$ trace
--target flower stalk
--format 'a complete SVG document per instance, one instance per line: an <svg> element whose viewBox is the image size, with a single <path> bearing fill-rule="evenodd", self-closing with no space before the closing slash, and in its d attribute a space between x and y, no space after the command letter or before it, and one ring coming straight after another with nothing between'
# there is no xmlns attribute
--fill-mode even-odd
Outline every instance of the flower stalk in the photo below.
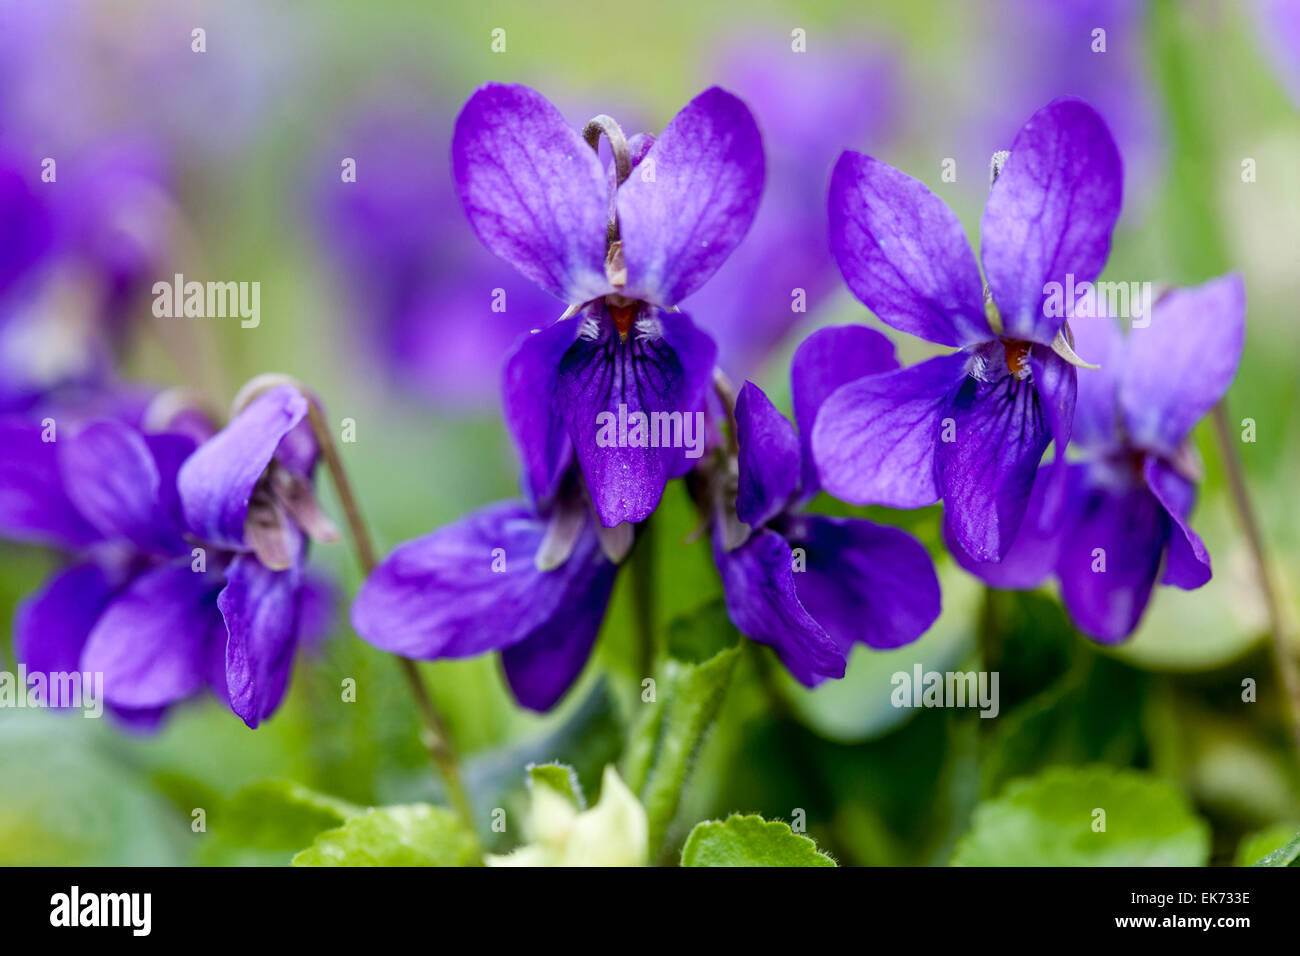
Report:
<svg viewBox="0 0 1300 956"><path fill-rule="evenodd" d="M1300 673L1297 669L1295 654L1297 635L1295 624L1285 604L1273 564L1269 558L1256 512L1236 449L1226 409L1226 399L1214 407L1212 414L1213 425L1235 510L1252 556L1260 589L1269 617L1269 635L1274 665L1284 693L1283 713L1300 755Z"/></svg>
<svg viewBox="0 0 1300 956"><path fill-rule="evenodd" d="M421 738L444 782L450 801L472 835L476 833L472 808L462 778L458 756L451 742L445 721L433 700L415 662L407 657L395 655L419 711L423 726ZM368 576L377 565L377 556L355 494L331 433L319 407L308 392L300 388L308 402L310 425L332 480L342 508L352 544L364 574Z"/></svg>

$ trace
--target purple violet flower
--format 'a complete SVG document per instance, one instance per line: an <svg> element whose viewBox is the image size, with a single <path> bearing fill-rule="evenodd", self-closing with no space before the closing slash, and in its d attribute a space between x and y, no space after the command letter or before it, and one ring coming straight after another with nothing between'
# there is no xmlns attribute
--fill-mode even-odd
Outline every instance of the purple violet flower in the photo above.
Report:
<svg viewBox="0 0 1300 956"><path fill-rule="evenodd" d="M741 633L774 649L787 669L801 682L812 687L826 678L841 678L854 643L885 649L906 645L924 633L941 611L940 589L932 561L922 545L904 531L861 519L825 517L801 513L800 506L819 491L808 450L808 434L823 401L843 384L897 369L892 344L878 332L861 326L820 329L796 350L791 369L794 411L800 434L755 384L746 381L736 401L737 485L734 494L718 493L712 547L723 585L729 614Z"/></svg>
<svg viewBox="0 0 1300 956"><path fill-rule="evenodd" d="M1078 628L1097 640L1110 643L1122 641L1135 630L1157 581L1188 590L1202 587L1211 577L1210 555L1189 522L1200 468L1188 436L1196 424L1225 394L1236 373L1244 343L1246 299L1242 280L1234 273L1193 288L1171 291L1157 300L1147 327L1134 327L1126 337L1108 317L1075 321L1076 344L1102 367L1081 373L1072 444L1087 456L1068 465L1062 517L1054 523L1040 521L1047 467L1041 468L1022 531L1001 564L977 563L954 551L962 565L994 587L1033 589L1054 572L1060 582L1062 600Z"/></svg>
<svg viewBox="0 0 1300 956"><path fill-rule="evenodd" d="M282 386L254 398L226 429L204 442L212 429L202 415L163 392L142 414L80 421L54 414L55 440L44 440L48 430L38 420L9 418L0 427L9 454L0 466L0 512L6 537L51 544L69 553L70 563L20 606L15 623L15 649L31 672L78 671L103 674L105 701L129 725L154 726L170 706L209 689L253 728L276 709L286 687L294 650L309 621L319 621L323 587L301 575L302 535L278 522L285 548L294 548L288 565L279 571L262 563L262 552L284 558L269 545L250 550L243 533L227 534L243 509L251 524L266 523L262 502L273 495L272 509L303 516L314 533L328 538L328 525L315 516L309 486L303 488L315 450L294 427L306 414L306 402L294 387ZM274 536L264 528L248 533L256 544ZM206 522L209 512L220 512L223 523ZM258 468L246 490L240 477Z"/></svg>
<svg viewBox="0 0 1300 956"><path fill-rule="evenodd" d="M632 542L629 534L619 545L593 521L590 501L571 468L553 506L540 513L533 505L509 500L489 505L452 524L398 546L363 583L352 606L352 623L359 636L382 650L418 659L460 658L499 650L507 683L520 705L542 712L555 705L580 675L598 636L616 576L617 564Z"/></svg>
<svg viewBox="0 0 1300 956"><path fill-rule="evenodd" d="M572 457L577 460L600 522L607 527L644 520L658 504L667 480L686 474L694 462L680 442L604 441L603 419L656 415L692 419L703 408L717 347L675 304L701 286L718 268L749 230L765 179L761 139L750 113L739 99L715 87L699 95L680 112L657 139L643 134L626 140L614 120L599 116L587 126L588 143L609 139L615 160L604 170L595 152L544 97L525 86L488 84L474 93L458 117L453 144L453 168L462 203L482 243L569 306L560 320L524 338L507 362L504 392L506 418L524 459L525 480L535 501L550 502Z"/></svg>
<svg viewBox="0 0 1300 956"><path fill-rule="evenodd" d="M812 434L812 448L822 483L829 492L852 503L911 508L945 500L945 520L957 545L978 561L999 561L1007 553L1022 522L1040 459L1050 442L1056 443L1055 484L1046 491L1050 506L1058 503L1077 384L1063 319L1047 307L1051 283L1094 281L1104 265L1121 201L1122 163L1103 120L1086 104L1069 98L1056 100L1034 114L1019 133L992 186L981 224L981 253L988 293L957 216L920 182L871 157L849 151L842 154L831 181L830 206L832 250L851 290L889 326L959 350L889 374L868 377L839 388L823 405Z"/></svg>

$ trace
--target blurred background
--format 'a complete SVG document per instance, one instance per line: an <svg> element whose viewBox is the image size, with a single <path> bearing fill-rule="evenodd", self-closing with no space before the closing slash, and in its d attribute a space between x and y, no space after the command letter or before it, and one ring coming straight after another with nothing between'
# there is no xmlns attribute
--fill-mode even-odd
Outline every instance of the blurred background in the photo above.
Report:
<svg viewBox="0 0 1300 956"><path fill-rule="evenodd" d="M820 325L865 322L894 338L905 364L927 356L925 344L884 327L847 293L825 248L825 185L840 149L859 148L921 179L955 209L976 245L990 161L1038 106L1063 93L1085 97L1110 123L1125 162L1125 208L1104 279L1194 284L1232 269L1244 275L1249 298L1247 352L1227 401L1230 423L1254 419L1257 440L1237 446L1290 612L1297 612L1300 322L1300 15L1294 3L953 0L918 3L814 2L503 3L0 0L0 184L0 247L28 236L0 273L0 404L19 415L46 393L111 380L193 388L222 416L241 383L262 372L288 372L313 386L332 419L354 418L357 440L342 450L381 551L518 491L517 461L499 416L498 367L515 337L556 317L561 307L478 246L451 187L449 148L455 114L473 88L489 80L525 82L546 94L575 126L606 112L630 131L658 131L699 90L718 82L747 100L764 134L769 180L755 229L719 274L683 307L715 335L732 378L753 378L788 411L789 354ZM810 833L843 863L946 864L980 801L998 797L1009 781L1061 765L1128 767L1163 781L1208 829L1207 863L1254 859L1300 828L1300 771L1267 641L1268 616L1208 423L1196 435L1208 472L1194 521L1214 557L1215 579L1199 592L1159 590L1136 637L1104 649L1074 633L1050 588L1034 594L990 594L942 553L937 508L876 516L908 528L933 548L944 591L944 615L918 644L886 654L858 646L846 679L805 692L760 654L745 657L686 794L680 824L739 810L785 818L805 809ZM361 805L439 799L395 663L351 635L345 610L360 574L343 544L314 549L312 563L333 578L339 600L333 633L299 660L286 705L256 732L214 701L179 708L152 734L58 713L0 709L0 863L285 863L312 835L259 817L256 785L284 779ZM512 704L493 656L425 667L465 761L478 806L518 806L529 760L564 759L594 788L603 764L618 759L639 683L625 574L588 672L555 712L535 716ZM669 487L658 523L658 625L721 593L705 543L684 542L697 520L681 487ZM896 710L888 701L894 671L969 668L995 648L1003 712L993 721L959 710ZM261 322L155 318L150 287L172 277L261 282ZM0 544L0 617L7 621L59 560L35 547ZM809 290L806 314L789 310L794 286ZM226 824L192 831L195 807ZM859 514L822 496L812 510ZM357 681L356 703L339 702L344 679ZM1258 701L1242 702L1244 679L1257 681ZM506 289L507 311L493 312L493 289ZM57 160L57 182L40 181L48 158ZM6 627L0 666L14 668ZM325 480L325 508L340 513Z"/></svg>

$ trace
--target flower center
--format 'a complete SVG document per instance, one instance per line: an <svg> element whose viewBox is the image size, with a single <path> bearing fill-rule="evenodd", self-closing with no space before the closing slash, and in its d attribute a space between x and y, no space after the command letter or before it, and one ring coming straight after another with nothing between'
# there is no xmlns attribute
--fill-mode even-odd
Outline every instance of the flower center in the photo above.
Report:
<svg viewBox="0 0 1300 956"><path fill-rule="evenodd" d="M1031 343L1021 340L1003 339L1006 357L1006 365L1011 374L1019 379L1023 379L1029 372L1029 354Z"/></svg>
<svg viewBox="0 0 1300 956"><path fill-rule="evenodd" d="M612 322L619 335L620 342L626 342L639 310L640 303L636 300L629 300L619 296L607 296L606 301L606 306Z"/></svg>

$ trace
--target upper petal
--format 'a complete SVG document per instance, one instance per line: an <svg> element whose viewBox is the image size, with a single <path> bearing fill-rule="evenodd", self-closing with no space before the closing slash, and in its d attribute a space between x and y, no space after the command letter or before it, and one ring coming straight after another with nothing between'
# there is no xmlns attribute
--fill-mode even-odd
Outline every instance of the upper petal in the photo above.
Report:
<svg viewBox="0 0 1300 956"><path fill-rule="evenodd" d="M716 86L698 95L672 119L628 180L616 192L624 259L628 276L625 294L665 306L676 304L708 280L747 233L757 210L764 182L764 160L761 136L751 114L741 100Z"/></svg>
<svg viewBox="0 0 1300 956"><path fill-rule="evenodd" d="M105 700L126 709L148 709L173 703L204 688L208 674L209 648L217 629L225 633L215 601L220 584L210 576L192 571L187 563L159 566L140 575L109 603L89 634L82 660L83 670L103 673Z"/></svg>
<svg viewBox="0 0 1300 956"><path fill-rule="evenodd" d="M796 595L791 547L782 536L769 529L760 529L740 547L730 551L725 550L718 535L714 535L713 547L715 560L724 588L725 602L731 619L741 633L754 640L772 647L791 674L805 685L814 686L828 677L843 677L847 655L802 605Z"/></svg>
<svg viewBox="0 0 1300 956"><path fill-rule="evenodd" d="M981 223L981 259L993 300L1001 315L1006 335L1050 345L1064 319L1043 314L1048 282L1065 283L1068 274L1076 285L1097 279L1108 257L1112 230L1120 212L1123 182L1122 162L1106 124L1090 106L1075 98L1060 98L1037 111L1019 131L1004 167L991 189Z"/></svg>
<svg viewBox="0 0 1300 956"><path fill-rule="evenodd" d="M178 476L178 488L187 524L192 532L209 542L236 549L244 548L244 525L254 488L274 456L281 441L308 413L307 399L294 387L286 384L271 388L253 400L223 429L197 449L181 466Z"/></svg>
<svg viewBox="0 0 1300 956"><path fill-rule="evenodd" d="M704 452L703 404L716 358L716 345L682 313L643 307L626 341L622 340L600 305L583 317L583 330L561 361L556 393L558 410L564 419L596 511L605 527L644 520L658 505L667 481L686 473Z"/></svg>
<svg viewBox="0 0 1300 956"><path fill-rule="evenodd" d="M302 535L296 534L297 554L293 564L285 570L269 570L252 552L236 556L226 570L226 585L217 598L228 635L226 646L226 688L231 709L252 729L276 710L286 689L298 640L298 587L301 579Z"/></svg>
<svg viewBox="0 0 1300 956"><path fill-rule="evenodd" d="M795 588L799 601L847 655L856 641L881 649L897 648L918 639L938 617L941 609L940 588L934 565L925 549L914 537L899 529L850 518L830 518L800 515L787 520L781 528L790 544L804 549L806 568L794 574Z"/></svg>
<svg viewBox="0 0 1300 956"><path fill-rule="evenodd" d="M1189 518L1196 494L1195 486L1163 459L1149 455L1144 462L1144 477L1148 487L1176 525L1170 531L1168 556L1162 582L1187 590L1199 588L1209 581L1212 576L1211 557L1203 541L1190 525Z"/></svg>
<svg viewBox="0 0 1300 956"><path fill-rule="evenodd" d="M751 382L746 382L737 399L735 413L739 446L737 516L752 527L761 526L782 511L790 501L798 486L800 458L799 442L793 426L774 406L763 391Z"/></svg>
<svg viewBox="0 0 1300 956"><path fill-rule="evenodd" d="M851 291L883 321L897 329L943 345L962 345L982 341L993 336L983 310L982 286L976 262L959 220L947 205L919 181L870 156L847 150L840 156L832 175L829 197L830 246Z"/></svg>
<svg viewBox="0 0 1300 956"><path fill-rule="evenodd" d="M475 91L457 118L452 147L453 171L461 201L472 226L485 246L550 292L568 303L584 302L611 290L604 272L608 196L604 173L595 153L544 96L522 85L490 83Z"/></svg>
<svg viewBox="0 0 1300 956"><path fill-rule="evenodd" d="M864 326L853 325L820 329L806 338L795 351L791 364L792 404L801 445L801 499L813 497L820 486L811 448L812 435L818 411L829 396L842 385L866 376L896 370L898 366L893 344L883 334Z"/></svg>
<svg viewBox="0 0 1300 956"><path fill-rule="evenodd" d="M936 442L949 399L964 379L968 354L940 356L902 370L864 377L839 388L826 399L816 417L811 446L822 486L833 495L855 504L879 504L894 507L919 507L934 503L940 495L934 472Z"/></svg>
<svg viewBox="0 0 1300 956"><path fill-rule="evenodd" d="M1120 403L1130 440L1139 447L1160 454L1173 456L1196 423L1224 396L1236 373L1244 346L1246 299L1242 278L1235 273L1214 279L1196 288L1174 290L1163 296L1153 308L1148 327L1134 326L1128 337L1128 353L1120 388Z"/></svg>

